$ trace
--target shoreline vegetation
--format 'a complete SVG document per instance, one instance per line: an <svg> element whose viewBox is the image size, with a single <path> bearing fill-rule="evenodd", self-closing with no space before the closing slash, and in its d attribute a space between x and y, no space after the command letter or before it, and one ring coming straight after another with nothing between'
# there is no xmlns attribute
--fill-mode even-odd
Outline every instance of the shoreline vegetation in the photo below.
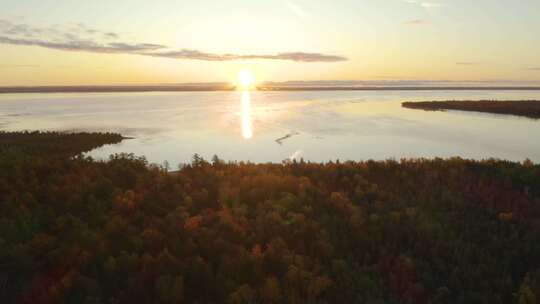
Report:
<svg viewBox="0 0 540 304"><path fill-rule="evenodd" d="M51 157L72 157L92 150L108 144L116 144L125 139L131 139L116 133L76 132L78 133L56 132L42 132L38 131L10 132L0 131L0 154L4 154L41 155L45 155Z"/></svg>
<svg viewBox="0 0 540 304"><path fill-rule="evenodd" d="M477 112L496 114L503 114L521 116L536 119L540 119L540 100L524 100L520 101L494 100L463 101L453 100L447 101L437 101L415 102L403 102L401 106L411 109L420 109L428 111L436 111L455 110Z"/></svg>
<svg viewBox="0 0 540 304"><path fill-rule="evenodd" d="M419 303L528 303L540 293L540 164L494 160L475 161L458 158L315 163L293 161L276 164L227 163L215 156L210 162L195 155L192 162L181 167L173 174L132 154L111 155L108 161L97 161L80 154L89 149L121 141L120 134L28 132L1 132L0 139L0 290L4 303Z"/></svg>
<svg viewBox="0 0 540 304"><path fill-rule="evenodd" d="M0 87L0 94L31 93L100 93L145 92L194 92L217 91L234 91L238 89L236 86L224 84L204 84L200 85L196 84L189 84L185 85L129 85L107 86L22 86ZM260 91L375 91L410 91L473 90L514 90L518 91L527 90L540 90L540 86L258 86L253 90Z"/></svg>

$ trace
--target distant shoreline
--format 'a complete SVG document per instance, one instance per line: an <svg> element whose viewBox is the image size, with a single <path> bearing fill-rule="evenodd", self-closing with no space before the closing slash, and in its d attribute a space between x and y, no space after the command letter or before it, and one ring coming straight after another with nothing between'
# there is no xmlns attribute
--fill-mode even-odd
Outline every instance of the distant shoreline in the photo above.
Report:
<svg viewBox="0 0 540 304"><path fill-rule="evenodd" d="M456 110L474 112L478 112L494 114L509 115L521 116L536 119L540 119L540 100L524 100L520 101L508 100L480 100L476 101L464 100L462 101L454 100L448 101L437 101L415 102L403 102L401 106L411 109L419 109L427 111L435 111Z"/></svg>
<svg viewBox="0 0 540 304"><path fill-rule="evenodd" d="M234 91L238 89L234 86L225 86L221 85L215 86L203 86L193 85L185 86L163 85L157 85L155 86L40 86L28 87L22 86L0 87L0 94L35 93L115 93L158 92L201 92L224 91ZM540 91L540 86L390 86L374 86L358 87L336 86L316 86L312 87L294 86L268 86L266 87L258 87L253 91L460 91L464 90L485 91L500 90L523 91Z"/></svg>

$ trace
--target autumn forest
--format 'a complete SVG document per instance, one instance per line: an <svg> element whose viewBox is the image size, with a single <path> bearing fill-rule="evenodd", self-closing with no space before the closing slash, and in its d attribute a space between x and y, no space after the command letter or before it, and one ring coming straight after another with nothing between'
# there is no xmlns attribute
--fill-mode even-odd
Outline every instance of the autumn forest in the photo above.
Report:
<svg viewBox="0 0 540 304"><path fill-rule="evenodd" d="M217 157L207 161L195 154L192 163L172 172L132 155L112 155L108 161L94 160L80 153L98 146L123 140L118 134L81 133L75 134L30 132L22 133L0 133L0 297L7 303L417 303L536 303L540 296L540 165L527 161L520 163L496 160L433 159L314 163L297 161L274 164L226 163Z"/></svg>

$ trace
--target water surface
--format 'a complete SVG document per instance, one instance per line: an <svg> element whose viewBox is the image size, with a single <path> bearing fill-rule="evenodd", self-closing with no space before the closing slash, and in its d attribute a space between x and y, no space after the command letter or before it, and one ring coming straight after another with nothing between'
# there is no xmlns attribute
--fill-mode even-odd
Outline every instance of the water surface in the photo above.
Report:
<svg viewBox="0 0 540 304"><path fill-rule="evenodd" d="M113 153L128 152L145 156L150 162L162 164L166 160L175 168L177 164L188 162L195 152L209 159L215 154L226 160L261 162L279 162L285 159L298 158L314 161L431 157L497 158L521 161L527 158L540 163L540 120L509 116L454 111L446 112L431 112L402 108L400 102L457 99L540 99L540 92L536 91L321 91L282 92L190 92L156 93L14 94L0 95L0 130L13 130L108 131L120 133L133 138L116 145L106 146L88 153L93 157L104 158Z"/></svg>

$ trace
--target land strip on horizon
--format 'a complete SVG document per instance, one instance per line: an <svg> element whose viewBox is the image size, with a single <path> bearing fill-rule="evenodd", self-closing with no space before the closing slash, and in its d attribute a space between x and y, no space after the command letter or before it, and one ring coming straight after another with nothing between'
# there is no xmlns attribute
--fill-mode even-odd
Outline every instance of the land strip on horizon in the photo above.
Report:
<svg viewBox="0 0 540 304"><path fill-rule="evenodd" d="M107 85L87 86L12 86L0 87L0 94L27 93L92 93L137 92L185 92L208 91L233 91L239 89L233 85L195 85L119 85L111 86ZM514 90L518 91L531 90L540 90L540 86L259 86L253 89L255 91L428 91L457 90Z"/></svg>

